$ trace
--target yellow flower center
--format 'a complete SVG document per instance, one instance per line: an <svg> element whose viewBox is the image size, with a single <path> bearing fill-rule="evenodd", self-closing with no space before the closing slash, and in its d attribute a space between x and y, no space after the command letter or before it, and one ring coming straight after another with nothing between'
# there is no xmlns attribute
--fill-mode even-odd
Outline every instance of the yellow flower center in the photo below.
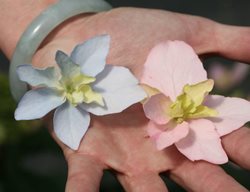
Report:
<svg viewBox="0 0 250 192"><path fill-rule="evenodd" d="M206 95L212 90L214 84L213 80L210 79L193 85L188 85L188 84L184 86L182 94L177 97L176 101L171 104L169 109L168 110L168 115L174 120L178 123L181 123L186 120L191 119L198 118L213 117L218 115L218 112L215 110L203 105L202 104Z"/></svg>
<svg viewBox="0 0 250 192"><path fill-rule="evenodd" d="M95 82L96 79L94 77L90 77L82 74L79 74L69 79L62 79L60 83L61 85L61 87L60 87L65 93L65 95L68 101L74 106L76 106L81 103L90 103L94 102L102 106L104 105L103 99L102 95L92 90L91 86L89 85L94 82Z"/></svg>

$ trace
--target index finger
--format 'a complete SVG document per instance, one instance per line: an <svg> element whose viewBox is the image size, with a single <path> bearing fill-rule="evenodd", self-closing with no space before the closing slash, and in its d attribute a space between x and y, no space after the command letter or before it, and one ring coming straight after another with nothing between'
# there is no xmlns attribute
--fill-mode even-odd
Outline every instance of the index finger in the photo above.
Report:
<svg viewBox="0 0 250 192"><path fill-rule="evenodd" d="M242 167L247 169L250 170L250 129L246 127L241 128L227 135L222 138L222 142L227 153L230 158L231 159L236 163Z"/></svg>
<svg viewBox="0 0 250 192"><path fill-rule="evenodd" d="M76 154L72 154L67 158L68 164L68 175L66 187L66 192L98 192L103 174L104 166L100 161L89 156L85 155Z"/></svg>

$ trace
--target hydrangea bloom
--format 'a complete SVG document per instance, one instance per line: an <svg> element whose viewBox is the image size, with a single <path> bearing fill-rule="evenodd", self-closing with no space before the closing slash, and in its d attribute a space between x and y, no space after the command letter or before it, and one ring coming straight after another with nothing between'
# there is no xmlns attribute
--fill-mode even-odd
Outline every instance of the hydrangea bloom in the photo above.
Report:
<svg viewBox="0 0 250 192"><path fill-rule="evenodd" d="M78 149L81 140L88 128L90 123L90 117L89 113L96 115L104 115L118 113L122 111L131 105L140 101L146 97L146 93L138 84L137 80L127 68L108 65L106 65L106 58L109 51L110 37L107 35L101 35L93 38L75 47L70 56L70 57L61 51L57 51L56 56L56 61L59 67L52 67L44 69L36 69L29 65L22 65L18 67L17 72L21 80L37 88L26 93L21 100L15 112L15 120L28 120L41 118L53 109L57 108L54 115L54 130L58 138L64 143L73 149Z"/></svg>
<svg viewBox="0 0 250 192"><path fill-rule="evenodd" d="M221 164L227 162L228 158L221 144L220 137L225 135L243 126L250 118L250 102L239 98L233 98L216 95L207 95L213 88L213 80L207 78L207 74L203 67L201 62L191 47L183 42L179 41L168 41L168 42L157 45L150 53L144 66L144 71L141 80L142 83L158 90L158 92L150 97L144 104L144 109L146 116L150 119L147 130L149 135L156 143L157 148L160 150L174 144L180 152L191 160L205 160L217 164Z"/></svg>

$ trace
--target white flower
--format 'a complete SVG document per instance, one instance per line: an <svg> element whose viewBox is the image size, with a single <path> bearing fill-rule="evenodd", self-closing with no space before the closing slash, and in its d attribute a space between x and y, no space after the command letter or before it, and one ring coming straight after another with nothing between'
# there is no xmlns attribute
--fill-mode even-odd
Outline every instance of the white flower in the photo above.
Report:
<svg viewBox="0 0 250 192"><path fill-rule="evenodd" d="M61 51L57 51L56 55L56 59L59 69L52 67L44 69L36 69L29 65L22 65L18 67L17 72L21 80L31 85L39 88L28 91L23 97L19 103L15 113L15 120L28 120L41 118L53 109L57 108L54 114L54 130L58 138L72 149L78 149L81 140L88 128L90 123L90 113L97 115L104 115L118 113L122 111L133 104L145 99L146 95L142 88L138 85L138 81L127 68L108 65L106 65L106 58L109 51L110 37L107 35L101 35L93 38L75 47L70 56L70 57Z"/></svg>

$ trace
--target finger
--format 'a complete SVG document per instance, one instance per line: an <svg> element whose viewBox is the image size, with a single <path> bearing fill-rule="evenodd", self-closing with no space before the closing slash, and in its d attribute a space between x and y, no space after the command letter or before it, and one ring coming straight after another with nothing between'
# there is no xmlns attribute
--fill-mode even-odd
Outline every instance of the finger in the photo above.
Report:
<svg viewBox="0 0 250 192"><path fill-rule="evenodd" d="M68 163L68 175L66 187L66 192L98 192L101 180L103 173L104 165L103 165L97 160L93 158L86 155L71 154L67 159Z"/></svg>
<svg viewBox="0 0 250 192"><path fill-rule="evenodd" d="M200 192L236 192L234 191L241 192L245 192L249 191L247 190L242 186L236 182L233 178L225 173L223 169L216 165L214 165L204 162L198 162L194 163L188 160L185 160L181 165L170 171L170 178L185 188L189 191Z"/></svg>
<svg viewBox="0 0 250 192"><path fill-rule="evenodd" d="M250 27L241 27L231 26L227 25L217 24L215 28L214 38L214 42L217 47L217 52L225 57L244 62L250 62L250 56L249 52L250 48Z"/></svg>
<svg viewBox="0 0 250 192"><path fill-rule="evenodd" d="M228 155L231 160L232 160L242 167L247 169L250 170L250 129L245 127L242 128L237 130L230 134L229 134L222 138L222 142L224 146L224 148Z"/></svg>
<svg viewBox="0 0 250 192"><path fill-rule="evenodd" d="M205 18L189 15L181 14L177 14L182 21L184 21L183 24L188 29L187 36L187 40L192 46L199 55L216 54L232 59L244 62L250 62L250 56L249 52L250 48L250 27L240 27L221 24Z"/></svg>
<svg viewBox="0 0 250 192"><path fill-rule="evenodd" d="M118 178L125 190L125 191L136 192L151 192L155 191L160 192L166 192L168 191L166 186L165 184L158 174L154 173L148 173L144 172L142 175L130 176L122 175L118 175Z"/></svg>

